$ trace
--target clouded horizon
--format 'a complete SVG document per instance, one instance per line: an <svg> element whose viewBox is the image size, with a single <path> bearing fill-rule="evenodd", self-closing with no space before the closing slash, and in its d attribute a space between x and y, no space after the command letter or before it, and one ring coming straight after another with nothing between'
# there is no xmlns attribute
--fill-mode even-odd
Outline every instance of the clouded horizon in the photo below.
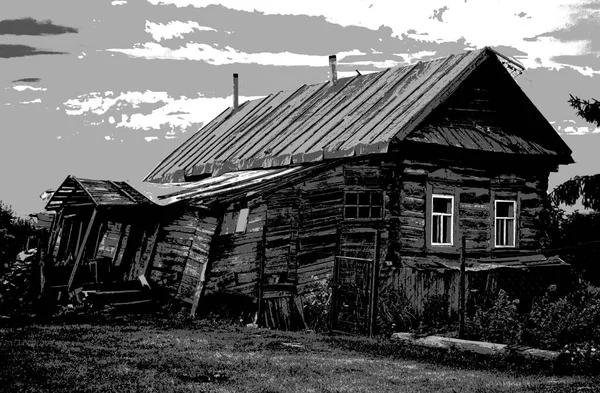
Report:
<svg viewBox="0 0 600 393"><path fill-rule="evenodd" d="M543 1L501 2L496 0L430 1L406 6L399 2L348 0L343 3L331 1L274 1L140 0L133 1L13 0L0 4L0 114L3 140L0 144L1 201L12 206L19 215L40 211L44 205L39 196L44 190L58 187L67 175L101 179L126 180L136 185L168 154L212 118L231 105L231 74L239 72L241 101L324 81L328 78L328 54L337 54L341 76L369 72L489 46L521 62L527 69L516 81L574 151L575 164L561 167L559 172L551 175L551 187L575 175L600 173L600 166L595 147L600 145L600 130L576 116L567 103L570 93L585 99L600 98L600 3L587 1Z"/></svg>

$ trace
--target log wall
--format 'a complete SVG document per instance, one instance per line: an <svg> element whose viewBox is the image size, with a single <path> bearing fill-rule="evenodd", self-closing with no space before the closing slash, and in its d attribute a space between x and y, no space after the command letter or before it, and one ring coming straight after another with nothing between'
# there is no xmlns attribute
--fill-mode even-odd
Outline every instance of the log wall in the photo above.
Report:
<svg viewBox="0 0 600 393"><path fill-rule="evenodd" d="M239 211L246 206L232 205L225 212L221 228L214 240L214 254L211 254L211 264L206 285L206 293L209 294L218 292L244 294L256 300L258 292L258 283L261 257L260 252L267 205L259 204L249 208L245 231L236 233Z"/></svg>

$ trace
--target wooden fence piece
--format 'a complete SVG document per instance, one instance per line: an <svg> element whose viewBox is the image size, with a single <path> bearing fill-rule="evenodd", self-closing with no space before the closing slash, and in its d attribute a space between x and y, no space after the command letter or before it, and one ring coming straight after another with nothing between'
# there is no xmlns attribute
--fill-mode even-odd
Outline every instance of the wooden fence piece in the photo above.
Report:
<svg viewBox="0 0 600 393"><path fill-rule="evenodd" d="M85 250L85 246L87 242L93 226L95 222L95 219L97 215L97 209L94 209L88 225L82 242L73 267L67 286L67 291L70 292L77 272L79 266L83 257Z"/></svg>

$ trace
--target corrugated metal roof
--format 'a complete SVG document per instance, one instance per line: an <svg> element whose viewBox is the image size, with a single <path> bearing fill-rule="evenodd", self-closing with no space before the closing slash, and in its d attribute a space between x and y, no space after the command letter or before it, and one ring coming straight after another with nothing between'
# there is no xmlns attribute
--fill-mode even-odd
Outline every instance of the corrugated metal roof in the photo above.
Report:
<svg viewBox="0 0 600 393"><path fill-rule="evenodd" d="M66 206L78 207L85 206L132 206L144 204L150 204L149 200L125 182L119 181L101 180L83 179L72 176L68 176L58 189L53 193L46 206L46 210L57 210Z"/></svg>
<svg viewBox="0 0 600 393"><path fill-rule="evenodd" d="M209 173L217 175L226 171L274 167L333 158L387 152L390 141L395 137L403 139L441 102L452 94L465 79L484 61L492 58L497 61L496 52L486 48L412 65L388 69L381 72L341 79L332 87L328 83L305 85L294 91L282 91L257 100L246 102L235 111L227 109L199 131L166 158L146 177L145 181L162 182L184 181L185 177Z"/></svg>

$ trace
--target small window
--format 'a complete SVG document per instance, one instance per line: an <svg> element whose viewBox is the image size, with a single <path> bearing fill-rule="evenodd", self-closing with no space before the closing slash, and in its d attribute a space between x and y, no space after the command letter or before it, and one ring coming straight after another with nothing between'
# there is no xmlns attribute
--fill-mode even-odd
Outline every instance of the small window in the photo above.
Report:
<svg viewBox="0 0 600 393"><path fill-rule="evenodd" d="M249 212L249 208L243 208L238 211L229 211L224 214L223 221L221 225L221 235L224 235L236 233L245 233L246 229Z"/></svg>
<svg viewBox="0 0 600 393"><path fill-rule="evenodd" d="M432 237L431 241L432 245L453 245L453 203L454 199L453 196L443 195L432 195L432 224L431 229Z"/></svg>
<svg viewBox="0 0 600 393"><path fill-rule="evenodd" d="M381 192L345 192L344 214L344 218L349 219L377 219L383 217L383 196Z"/></svg>
<svg viewBox="0 0 600 393"><path fill-rule="evenodd" d="M516 219L515 213L516 209L516 201L495 200L495 247L515 247L515 241L516 227L515 223Z"/></svg>
<svg viewBox="0 0 600 393"><path fill-rule="evenodd" d="M236 228L235 232L238 233L244 233L246 230L248 216L249 212L249 208L244 208L239 211L239 214Z"/></svg>

